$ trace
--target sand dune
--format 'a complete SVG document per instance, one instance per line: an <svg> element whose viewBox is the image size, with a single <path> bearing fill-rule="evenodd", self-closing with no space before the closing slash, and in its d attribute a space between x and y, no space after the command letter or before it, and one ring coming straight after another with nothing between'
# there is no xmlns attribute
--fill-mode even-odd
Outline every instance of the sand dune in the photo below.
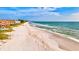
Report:
<svg viewBox="0 0 79 59"><path fill-rule="evenodd" d="M44 30L34 27L31 26L27 23L24 24L16 28L13 29L16 31L11 32L11 40L10 40L6 43L0 47L0 50L7 51L59 51L72 50L70 51L75 50L79 50L79 43L75 41L68 38L66 38L60 35L53 33L47 32L49 31Z"/></svg>

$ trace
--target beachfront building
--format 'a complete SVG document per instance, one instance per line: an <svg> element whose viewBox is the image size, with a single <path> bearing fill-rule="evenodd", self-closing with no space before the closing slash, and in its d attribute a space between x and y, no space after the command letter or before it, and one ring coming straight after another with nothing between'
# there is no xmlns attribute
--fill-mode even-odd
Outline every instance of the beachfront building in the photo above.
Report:
<svg viewBox="0 0 79 59"><path fill-rule="evenodd" d="M21 21L16 20L15 22L16 24L21 23Z"/></svg>
<svg viewBox="0 0 79 59"><path fill-rule="evenodd" d="M4 28L5 27L10 26L10 25L9 21L5 20L0 20L0 28Z"/></svg>
<svg viewBox="0 0 79 59"><path fill-rule="evenodd" d="M9 25L13 25L19 23L20 23L20 21L12 20L0 20L0 29L2 29L6 28L7 30L7 27L11 26Z"/></svg>

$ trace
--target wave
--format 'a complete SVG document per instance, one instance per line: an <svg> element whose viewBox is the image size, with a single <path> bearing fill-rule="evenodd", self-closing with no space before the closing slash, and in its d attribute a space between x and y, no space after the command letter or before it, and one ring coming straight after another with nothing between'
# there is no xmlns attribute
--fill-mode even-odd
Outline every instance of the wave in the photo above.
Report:
<svg viewBox="0 0 79 59"><path fill-rule="evenodd" d="M56 26L52 26L45 24L47 25L43 24L34 23L32 21L31 26L33 26L43 28L55 29L59 29L70 30L75 31L79 31L79 30L67 28L68 27Z"/></svg>
<svg viewBox="0 0 79 59"><path fill-rule="evenodd" d="M38 27L40 28L49 30L55 32L63 34L68 35L77 39L79 39L79 30L76 30L65 27L57 26L52 26L46 25L35 23L31 22L33 23L30 23L31 26Z"/></svg>
<svg viewBox="0 0 79 59"><path fill-rule="evenodd" d="M42 27L46 28L44 27L52 29L53 28L58 28L58 26L52 26L41 24L35 23L31 23L30 22L31 26L40 27L41 28Z"/></svg>

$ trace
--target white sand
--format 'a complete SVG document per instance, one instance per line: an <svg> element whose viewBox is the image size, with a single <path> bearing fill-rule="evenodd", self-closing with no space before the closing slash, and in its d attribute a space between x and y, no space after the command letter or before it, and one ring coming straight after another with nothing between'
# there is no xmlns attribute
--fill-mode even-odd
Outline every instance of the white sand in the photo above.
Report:
<svg viewBox="0 0 79 59"><path fill-rule="evenodd" d="M47 31L39 29L35 27L30 26L28 23L27 23L23 24L23 25L13 29L16 31L11 32L11 40L10 40L6 43L0 47L0 50L7 51L5 50L10 51L47 51L45 50L50 51L48 50L56 51L71 50L79 50L79 43L76 42L67 38L65 38L59 35L53 33L53 34Z"/></svg>
<svg viewBox="0 0 79 59"><path fill-rule="evenodd" d="M11 33L11 40L10 40L2 46L1 45L0 50L9 50L9 51L13 50L17 51L24 50L45 50L45 48L41 47L37 46L39 45L34 41L34 38L30 37L28 34L27 25L25 24L21 26L13 29L15 30L15 31Z"/></svg>

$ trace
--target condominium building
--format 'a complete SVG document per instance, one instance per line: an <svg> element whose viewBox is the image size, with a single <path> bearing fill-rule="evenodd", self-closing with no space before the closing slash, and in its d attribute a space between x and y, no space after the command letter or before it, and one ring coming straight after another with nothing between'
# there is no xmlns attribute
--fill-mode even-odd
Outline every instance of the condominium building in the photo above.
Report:
<svg viewBox="0 0 79 59"><path fill-rule="evenodd" d="M14 20L0 20L0 28L8 27L9 26L13 24L16 24L16 21ZM18 23L19 23L19 22L18 21Z"/></svg>

